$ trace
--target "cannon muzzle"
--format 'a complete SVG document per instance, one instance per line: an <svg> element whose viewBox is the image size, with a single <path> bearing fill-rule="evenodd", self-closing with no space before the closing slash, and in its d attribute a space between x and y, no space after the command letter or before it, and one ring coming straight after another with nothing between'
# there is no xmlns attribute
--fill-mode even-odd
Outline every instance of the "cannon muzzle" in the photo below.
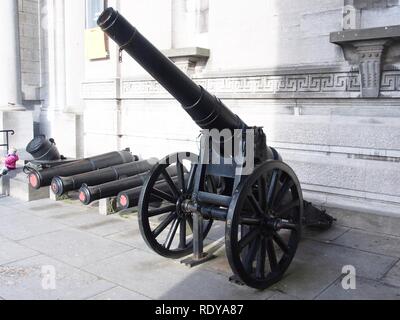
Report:
<svg viewBox="0 0 400 320"><path fill-rule="evenodd" d="M154 46L134 27L117 11L112 8L107 8L100 16L98 20L98 24L107 35L112 39L135 60L161 85L178 101L179 101L184 109L199 126L203 129L216 129L221 130L228 129L232 130L237 129L246 129L247 125L236 115L229 110L221 101L203 88L195 83L170 60L164 55Z"/></svg>
<svg viewBox="0 0 400 320"><path fill-rule="evenodd" d="M128 151L122 151L120 152L113 152L89 158L78 160L73 162L42 170L42 171L33 170L29 175L29 184L35 189L39 189L42 187L50 186L53 178L57 176L64 176L66 177L93 171L111 166L119 165L136 161L138 157L133 155Z"/></svg>
<svg viewBox="0 0 400 320"><path fill-rule="evenodd" d="M67 192L80 189L83 184L90 186L94 186L124 178L134 176L149 171L158 160L154 158L147 160L127 163L116 166L111 166L106 168L67 177L57 176L53 178L51 185L51 189L54 194L58 196L61 196L67 193Z"/></svg>

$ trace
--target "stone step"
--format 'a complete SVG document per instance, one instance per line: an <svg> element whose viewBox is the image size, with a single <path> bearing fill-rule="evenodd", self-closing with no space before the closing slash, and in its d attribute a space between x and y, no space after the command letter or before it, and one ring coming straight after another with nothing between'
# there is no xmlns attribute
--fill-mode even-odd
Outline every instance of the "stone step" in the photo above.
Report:
<svg viewBox="0 0 400 320"><path fill-rule="evenodd" d="M24 173L22 168L18 168L18 169L14 171L10 171L9 174L0 178L0 194L3 195L10 196L17 199L28 202L43 199L49 198L50 192L49 187L42 188L39 190L34 189L28 184L27 175Z"/></svg>

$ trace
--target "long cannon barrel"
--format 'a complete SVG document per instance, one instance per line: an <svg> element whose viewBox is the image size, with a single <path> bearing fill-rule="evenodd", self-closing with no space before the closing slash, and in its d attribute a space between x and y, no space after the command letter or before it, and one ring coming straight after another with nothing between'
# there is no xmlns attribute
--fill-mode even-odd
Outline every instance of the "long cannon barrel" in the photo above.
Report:
<svg viewBox="0 0 400 320"><path fill-rule="evenodd" d="M117 207L121 210L132 208L137 206L138 204L142 189L142 187L137 187L132 189L131 189L120 192L117 197ZM159 190L168 193L169 191L169 186L167 182L163 181L160 181L155 184L155 187ZM153 201L156 203L159 202L160 203L164 200L154 197ZM172 177L172 181L176 184L178 181L178 177ZM185 173L185 181L187 181L189 175Z"/></svg>
<svg viewBox="0 0 400 320"><path fill-rule="evenodd" d="M122 151L118 152L113 152L93 157L75 161L74 162L39 171L34 170L29 175L29 182L32 187L39 190L42 187L50 186L52 179L56 176L70 176L105 168L110 166L133 162L137 160L137 157L132 155L130 151Z"/></svg>
<svg viewBox="0 0 400 320"><path fill-rule="evenodd" d="M134 27L117 11L112 8L108 8L100 15L97 23L108 36L112 39L135 60L182 105L184 109L199 126L203 129L216 129L221 130L228 129L232 130L237 129L245 129L249 127L236 115L229 110L219 99L212 95L202 87L197 85L170 60L164 55L154 46Z"/></svg>
<svg viewBox="0 0 400 320"><path fill-rule="evenodd" d="M110 182L95 186L88 186L83 184L79 191L79 199L83 204L88 205L94 201L106 198L112 197L116 197L120 192L134 188L141 187L147 179L148 173L144 173L135 176L122 179L115 181ZM177 176L177 171L176 167L167 168L167 172L173 177Z"/></svg>
<svg viewBox="0 0 400 320"><path fill-rule="evenodd" d="M107 168L72 176L68 177L60 177L60 176L53 178L51 185L51 189L54 194L58 196L61 196L70 191L79 190L82 185L93 186L121 179L121 178L134 176L151 170L153 166L158 160L154 158L154 159L128 163L116 166L112 166Z"/></svg>

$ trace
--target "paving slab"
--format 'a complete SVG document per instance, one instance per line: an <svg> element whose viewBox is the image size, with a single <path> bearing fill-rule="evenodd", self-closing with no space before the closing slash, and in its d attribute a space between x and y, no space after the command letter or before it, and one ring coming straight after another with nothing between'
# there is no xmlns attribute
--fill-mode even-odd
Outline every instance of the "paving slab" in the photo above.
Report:
<svg viewBox="0 0 400 320"><path fill-rule="evenodd" d="M382 280L385 283L390 285L399 287L399 292L400 290L400 262L398 262L385 276Z"/></svg>
<svg viewBox="0 0 400 320"><path fill-rule="evenodd" d="M297 298L303 300L310 300L314 298L331 285L340 277L340 271L329 268L312 266L306 262L297 260L295 259L281 281L270 288L272 289Z"/></svg>
<svg viewBox="0 0 400 320"><path fill-rule="evenodd" d="M149 300L151 299L147 297L132 291L119 286L118 286L106 291L91 298L88 300Z"/></svg>
<svg viewBox="0 0 400 320"><path fill-rule="evenodd" d="M355 267L359 275L370 279L377 280L387 273L397 260L396 258L391 257L380 254L365 252L351 248L348 248L332 244L325 245L311 240L301 242L301 248L303 248L296 257L300 261L309 263L312 266L328 268L332 268L341 272L343 266L351 265Z"/></svg>
<svg viewBox="0 0 400 320"><path fill-rule="evenodd" d="M207 237L208 239L213 240L218 240L225 237L225 222L218 221L214 221L211 229Z"/></svg>
<svg viewBox="0 0 400 320"><path fill-rule="evenodd" d="M278 301L291 301L300 300L299 298L294 296L279 292L267 300Z"/></svg>
<svg viewBox="0 0 400 320"><path fill-rule="evenodd" d="M15 208L23 211L33 215L45 218L51 218L56 216L70 213L74 213L87 212L88 208L83 206L79 207L65 204L62 202L58 202L48 199L41 200L19 204L10 206L11 208Z"/></svg>
<svg viewBox="0 0 400 320"><path fill-rule="evenodd" d="M25 247L14 242L0 237L0 265L6 264L15 261L23 259L34 256L39 254L38 252L31 249Z"/></svg>
<svg viewBox="0 0 400 320"><path fill-rule="evenodd" d="M79 267L87 264L91 264L131 249L129 246L109 240L81 231L69 228L60 231L39 236L21 242L21 244L55 258L71 265Z"/></svg>
<svg viewBox="0 0 400 320"><path fill-rule="evenodd" d="M49 218L60 223L65 224L69 226L74 227L80 230L85 231L101 236L105 236L113 234L125 230L129 228L130 223L137 224L137 221L126 221L126 219L121 218L118 216L103 216L98 214L98 212L93 212L93 210L84 210L86 211L70 212L66 212L62 214L56 214Z"/></svg>
<svg viewBox="0 0 400 320"><path fill-rule="evenodd" d="M145 251L149 253L155 253L152 249L148 247L141 235L137 222L137 220L135 224L135 218L130 221L129 227L125 230L111 235L104 238L121 243L129 246L133 249L139 249Z"/></svg>
<svg viewBox="0 0 400 320"><path fill-rule="evenodd" d="M398 216L390 216L377 213L370 213L357 211L347 210L335 208L329 208L329 214L332 214L338 220L336 224L352 228L356 228L371 232L388 234L389 235L400 236L400 220Z"/></svg>
<svg viewBox="0 0 400 320"><path fill-rule="evenodd" d="M113 283L106 281L88 273L67 265L44 255L41 255L2 266L0 266L0 296L7 300L59 300L86 299L103 292L115 286ZM45 277L44 271L50 268L55 272L55 277L54 286L48 287L49 282Z"/></svg>
<svg viewBox="0 0 400 320"><path fill-rule="evenodd" d="M306 239L311 239L326 242L331 242L346 233L350 230L350 228L334 224L330 229L322 231L308 228L304 228L303 231L303 238Z"/></svg>
<svg viewBox="0 0 400 320"><path fill-rule="evenodd" d="M383 277L396 261L396 258L361 251L331 244L326 244L311 240L307 240L302 242L294 259L283 280L272 288L302 299L313 299L334 282L342 275L342 270L344 266L350 265L355 267L358 275L372 279L379 279Z"/></svg>
<svg viewBox="0 0 400 320"><path fill-rule="evenodd" d="M208 300L227 299L239 300L254 299L266 299L272 296L274 292L267 290L263 292L234 284L229 282L228 278L199 268L190 269L174 261L140 250L135 249L110 258L104 261L100 264L93 264L88 266L84 266L83 269L138 293L154 299L204 299Z"/></svg>
<svg viewBox="0 0 400 320"><path fill-rule="evenodd" d="M347 290L343 289L342 283L342 279L340 279L333 285L316 298L318 300L400 300L400 292L399 288L394 287L386 285L380 282L375 281L368 279L361 278L357 278L355 290Z"/></svg>
<svg viewBox="0 0 400 320"><path fill-rule="evenodd" d="M24 212L15 208L12 208L5 206L0 205L0 216L13 215L22 213Z"/></svg>
<svg viewBox="0 0 400 320"><path fill-rule="evenodd" d="M386 255L400 258L400 237L381 235L383 234L376 234L360 230L353 229L333 241L333 242L340 245L353 248Z"/></svg>
<svg viewBox="0 0 400 320"><path fill-rule="evenodd" d="M20 200L11 197L1 196L0 194L0 205L5 206L14 206L19 204L23 204L24 202Z"/></svg>
<svg viewBox="0 0 400 320"><path fill-rule="evenodd" d="M27 213L20 213L22 214L0 216L0 235L11 240L20 240L25 239L39 235L60 230L67 226L61 224L43 219L39 217L33 216Z"/></svg>

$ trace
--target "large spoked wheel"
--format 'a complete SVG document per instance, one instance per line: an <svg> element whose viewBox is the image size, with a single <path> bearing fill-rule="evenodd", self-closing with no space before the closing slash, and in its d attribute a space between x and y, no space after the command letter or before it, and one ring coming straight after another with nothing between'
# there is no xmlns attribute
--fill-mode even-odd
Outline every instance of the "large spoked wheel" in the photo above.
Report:
<svg viewBox="0 0 400 320"><path fill-rule="evenodd" d="M193 243L193 218L191 213L186 213L181 210L181 205L184 200L190 199L194 188L194 179L197 167L198 156L190 153L179 153L168 156L155 166L149 175L143 187L139 202L138 211L139 225L141 234L148 246L161 256L175 259L180 258L188 254L192 251ZM203 228L203 236L206 237L212 225L213 220L205 220ZM160 200L163 202L160 208Z"/></svg>
<svg viewBox="0 0 400 320"><path fill-rule="evenodd" d="M283 162L277 161L267 161L261 165L245 180L240 184L234 194L228 213L226 229L226 252L231 267L237 277L248 286L259 289L264 289L281 280L293 259L301 237L301 222L303 211L303 200L300 184L293 170Z"/></svg>

